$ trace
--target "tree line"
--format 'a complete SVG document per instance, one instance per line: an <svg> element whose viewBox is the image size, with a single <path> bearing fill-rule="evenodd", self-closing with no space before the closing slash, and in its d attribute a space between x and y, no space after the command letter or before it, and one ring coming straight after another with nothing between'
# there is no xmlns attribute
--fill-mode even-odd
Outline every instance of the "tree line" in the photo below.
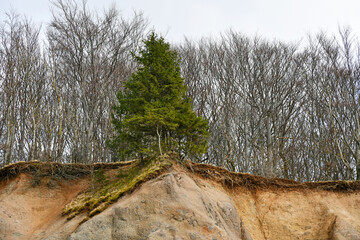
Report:
<svg viewBox="0 0 360 240"><path fill-rule="evenodd" d="M222 34L218 39L204 38L198 41L187 40L171 47L180 55L180 70L187 86L186 95L190 98L197 115L207 119L209 127L208 150L204 155L193 160L225 167L235 171L306 181L345 179L360 179L360 128L359 123L360 45L349 29L341 29L338 37L330 36L323 33L310 37L305 45L291 44L278 41L270 41L257 37L248 37L232 31ZM105 144L114 135L114 127L111 123L111 115L117 102L117 93L124 89L124 84L138 68L138 63L133 58L131 53L138 53L148 32L148 22L141 13L135 13L131 19L124 19L114 7L101 14L89 10L86 5L79 5L72 1L60 1L53 3L52 18L45 31L46 41L40 39L41 29L15 13L10 13L0 29L0 166L14 162L33 160L81 163L106 162L119 160Z"/></svg>
<svg viewBox="0 0 360 240"><path fill-rule="evenodd" d="M187 41L178 48L182 61L182 71L189 89L188 94L192 99L197 113L208 119L210 128L209 149L203 161L209 163L226 167L234 171L247 172L261 175L281 177L305 181L335 179L360 179L360 99L360 45L349 29L340 29L340 37L328 36L322 33L310 38L306 47L275 41L268 41L258 37L250 38L231 31L217 39L205 38L197 42Z"/></svg>
<svg viewBox="0 0 360 240"><path fill-rule="evenodd" d="M136 51L147 27L147 21L141 14L137 13L130 19L123 19L115 8L110 8L100 15L92 13L85 4L79 5L74 1L64 1L60 0L54 3L52 19L46 29L46 43L42 44L39 37L40 29L16 14L10 14L1 29L0 64L0 164L6 164L16 161L36 159L61 162L87 162L110 161L109 149L105 148L105 143L110 137L112 133L111 118L111 108L115 102L117 93L136 67L131 59L131 52Z"/></svg>

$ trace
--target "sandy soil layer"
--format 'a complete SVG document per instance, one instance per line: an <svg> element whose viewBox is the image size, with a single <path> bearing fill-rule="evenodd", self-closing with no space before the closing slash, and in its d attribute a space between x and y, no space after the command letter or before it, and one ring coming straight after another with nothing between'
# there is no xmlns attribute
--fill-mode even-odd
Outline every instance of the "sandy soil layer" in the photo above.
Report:
<svg viewBox="0 0 360 240"><path fill-rule="evenodd" d="M337 186L350 185L346 183L326 183L326 189L312 184L301 184L296 188L296 182L285 180L261 179L260 184L253 180L251 185L233 184L237 179L228 180L231 174L221 169L194 165L192 171L175 164L172 169L158 177L143 184L131 194L125 195L103 212L85 221L86 213L69 220L62 216L62 208L76 196L90 187L90 179L85 177L69 181L52 179L48 177L42 178L40 182L27 173L21 173L10 180L0 180L0 240L25 239L103 239L234 239L253 240L304 239L317 239L351 240L360 239L360 192L354 187L344 190L343 186L337 190ZM267 181L271 182L268 188L263 183ZM216 178L211 176L210 171L214 171ZM246 175L247 183L252 176Z"/></svg>

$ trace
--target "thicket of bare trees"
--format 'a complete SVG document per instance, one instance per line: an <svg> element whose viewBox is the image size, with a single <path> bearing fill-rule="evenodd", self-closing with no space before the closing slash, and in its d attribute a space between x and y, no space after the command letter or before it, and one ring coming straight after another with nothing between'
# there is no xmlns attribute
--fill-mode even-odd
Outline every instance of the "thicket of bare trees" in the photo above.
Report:
<svg viewBox="0 0 360 240"><path fill-rule="evenodd" d="M30 22L14 14L10 14L7 21L1 26L0 69L0 164L6 164L16 161L36 159L67 162L89 162L109 160L110 154L104 143L112 133L111 118L111 109L115 102L117 93L121 88L122 82L128 78L135 68L131 58L131 52L136 50L143 37L147 23L146 19L140 14L135 13L132 19L122 19L115 8L111 8L100 15L91 12L85 5L78 5L73 1L65 1L59 0L54 4L53 17L47 28L47 44L40 44L39 35L39 28L32 26Z"/></svg>
<svg viewBox="0 0 360 240"><path fill-rule="evenodd" d="M182 71L189 88L188 95L193 98L196 111L209 120L210 129L209 150L203 161L226 167L232 170L299 180L360 179L359 143L360 137L359 124L360 62L359 45L347 29L343 29L340 38L329 37L322 33L310 40L305 50L294 45L268 41L258 38L249 38L233 32L226 33L218 40L205 38L198 42L187 41L178 47L182 60Z"/></svg>
<svg viewBox="0 0 360 240"><path fill-rule="evenodd" d="M257 38L250 38L231 31L217 39L205 38L197 42L187 41L175 47L182 59L181 66L183 76L188 87L188 93L198 114L208 119L210 128L209 150L201 161L225 167L231 170L301 180L360 179L360 45L348 29L342 29L338 38L321 34L311 38L305 47ZM117 93L136 67L130 54L137 51L146 32L147 22L141 14L136 14L130 19L123 19L115 9L111 8L100 14L91 11L84 5L78 5L73 1L59 1L54 4L53 17L46 29L47 40L43 43L39 38L40 29L27 20L12 13L0 27L0 166L17 161L26 161L34 159L63 162L84 162L113 161L111 154L104 144L112 134L111 117L112 107L115 103Z"/></svg>

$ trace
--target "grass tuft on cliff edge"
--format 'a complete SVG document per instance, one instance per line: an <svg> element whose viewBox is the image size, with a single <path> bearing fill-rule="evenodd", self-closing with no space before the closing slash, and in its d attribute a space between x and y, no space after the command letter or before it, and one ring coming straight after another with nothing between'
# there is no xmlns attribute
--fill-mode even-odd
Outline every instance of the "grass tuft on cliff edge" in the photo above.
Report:
<svg viewBox="0 0 360 240"><path fill-rule="evenodd" d="M115 176L111 177L107 176L101 169L95 171L94 176L95 188L81 194L75 198L63 208L63 215L68 215L68 220L83 212L87 212L89 217L91 217L105 210L110 204L115 202L126 193L132 192L136 187L145 182L158 176L163 172L172 166L171 160L176 159L176 157L171 153L165 154L156 158L151 158L145 159L143 163L139 161L127 168L120 168Z"/></svg>

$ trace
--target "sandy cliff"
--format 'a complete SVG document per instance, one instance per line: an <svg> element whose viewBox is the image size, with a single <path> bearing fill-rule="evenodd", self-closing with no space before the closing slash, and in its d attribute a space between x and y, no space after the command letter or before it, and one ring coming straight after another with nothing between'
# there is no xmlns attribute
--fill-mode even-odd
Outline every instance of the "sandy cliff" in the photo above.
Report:
<svg viewBox="0 0 360 240"><path fill-rule="evenodd" d="M299 183L280 179L268 179L247 174L234 174L223 169L205 165L195 164L188 162L185 167L174 163L171 167L139 185L130 193L125 194L97 215L90 217L86 211L77 215L69 220L62 213L65 206L78 195L87 191L91 186L90 178L85 174L71 180L55 180L49 177L44 177L34 183L33 173L26 171L19 171L8 177L3 176L0 185L0 239L103 239L242 239L246 240L295 239L360 239L360 182Z"/></svg>

